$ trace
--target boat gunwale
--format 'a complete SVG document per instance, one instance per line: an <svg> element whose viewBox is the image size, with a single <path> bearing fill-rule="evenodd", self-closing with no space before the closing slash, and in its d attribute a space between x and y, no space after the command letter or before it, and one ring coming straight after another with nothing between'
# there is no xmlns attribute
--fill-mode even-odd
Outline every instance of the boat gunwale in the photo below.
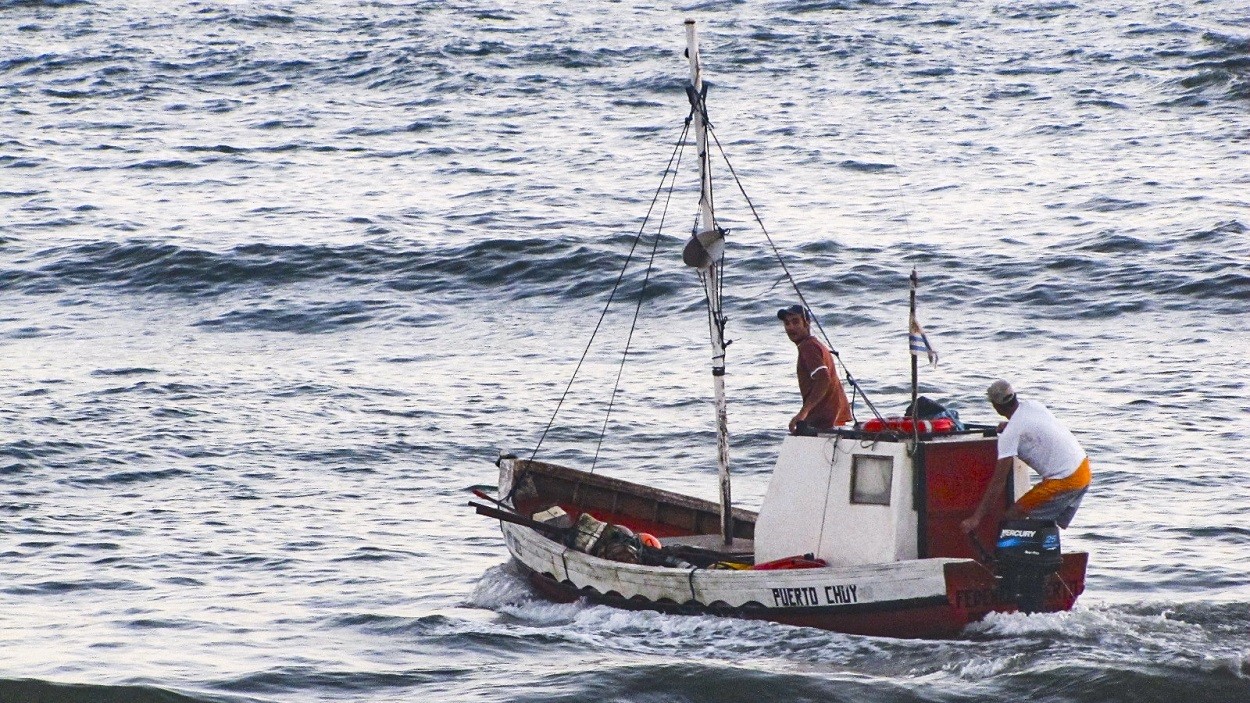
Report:
<svg viewBox="0 0 1250 703"><path fill-rule="evenodd" d="M542 461L519 459L512 459L511 477L504 481L502 476L500 486L511 485L510 494L521 493L518 489L529 475L561 484L568 489L568 495L561 495L547 487L547 491L534 486L539 492L536 496L526 497L514 495L500 496L519 509L525 509L525 503L533 503L528 507L543 506L553 503L569 504L581 511L605 511L638 519L664 523L688 535L713 534L698 530L700 524L720 525L720 507L718 503L684 494ZM669 509L685 513L688 519L685 526L674 519L667 521L659 519L662 511L658 506L653 511L654 515L643 515L621 510L622 497L651 503ZM736 507L732 511L735 538L752 539L758 512ZM610 494L614 497L609 505L577 495L583 486Z"/></svg>

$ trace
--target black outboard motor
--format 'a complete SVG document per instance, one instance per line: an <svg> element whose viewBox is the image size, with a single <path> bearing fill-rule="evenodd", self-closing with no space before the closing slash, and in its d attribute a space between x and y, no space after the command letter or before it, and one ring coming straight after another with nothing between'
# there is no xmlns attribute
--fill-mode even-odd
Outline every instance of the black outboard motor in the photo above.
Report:
<svg viewBox="0 0 1250 703"><path fill-rule="evenodd" d="M1059 530L1054 521L1020 519L1004 521L1000 524L995 554L996 572L1000 579L999 587L1002 598L1016 602L1020 611L1026 613L1043 611L1046 595L1046 587L1051 575L1058 571L1062 563Z"/></svg>

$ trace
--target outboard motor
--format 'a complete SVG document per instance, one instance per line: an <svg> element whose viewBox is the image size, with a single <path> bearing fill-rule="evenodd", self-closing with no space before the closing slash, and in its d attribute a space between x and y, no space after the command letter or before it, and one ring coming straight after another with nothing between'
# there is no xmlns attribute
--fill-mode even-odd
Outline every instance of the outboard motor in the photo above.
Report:
<svg viewBox="0 0 1250 703"><path fill-rule="evenodd" d="M1004 521L1000 524L995 555L996 573L1000 580L999 587L1001 597L1016 602L1020 611L1026 613L1043 611L1046 595L1046 587L1051 575L1058 571L1062 563L1059 529L1053 521L1020 519Z"/></svg>

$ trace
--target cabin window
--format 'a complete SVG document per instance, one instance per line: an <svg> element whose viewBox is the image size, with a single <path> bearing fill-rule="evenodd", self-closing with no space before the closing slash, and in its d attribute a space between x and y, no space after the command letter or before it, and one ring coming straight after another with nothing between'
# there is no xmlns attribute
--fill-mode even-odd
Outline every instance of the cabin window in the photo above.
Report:
<svg viewBox="0 0 1250 703"><path fill-rule="evenodd" d="M851 504L890 505L892 480L893 458L888 456L854 455L852 465Z"/></svg>

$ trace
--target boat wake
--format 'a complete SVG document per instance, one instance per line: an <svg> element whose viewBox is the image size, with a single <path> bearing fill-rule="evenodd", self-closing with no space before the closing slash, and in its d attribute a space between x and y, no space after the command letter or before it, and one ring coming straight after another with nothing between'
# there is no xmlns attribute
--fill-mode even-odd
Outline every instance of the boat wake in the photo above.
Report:
<svg viewBox="0 0 1250 703"><path fill-rule="evenodd" d="M676 651L685 659L726 662L776 658L779 654L783 661L799 661L805 664L833 664L858 654L866 658L880 657L882 644L891 641L845 635L817 629L793 627L768 622L700 615L674 615L644 610L634 611L593 604L585 600L564 604L550 603L534 592L512 561L487 570L475 589L469 605L493 610L515 621L505 625L525 631L510 634L531 634L538 629L578 647L593 646L599 651L614 651L617 655L670 659Z"/></svg>
<svg viewBox="0 0 1250 703"><path fill-rule="evenodd" d="M532 591L525 579L516 568L514 562L510 561L488 569L478 583L469 601L469 605L488 609L511 617L527 625L538 627L546 627L569 624L575 621L579 613L590 607L583 601L562 604L544 600Z"/></svg>
<svg viewBox="0 0 1250 703"><path fill-rule="evenodd" d="M758 671L822 676L865 675L907 681L926 690L940 683L954 690L993 678L1022 676L1040 681L1058 676L1088 679L1091 685L1122 679L1145 685L1149 680L1176 675L1225 678L1230 688L1250 690L1250 649L1234 632L1246 628L1250 613L1231 616L1226 606L1202 604L1169 608L1144 605L1102 605L1055 613L994 613L966 628L959 639L933 641L867 637L759 621L622 610L581 601L556 605L535 594L511 561L489 569L478 582L470 604L508 616L500 631L520 630L533 635L535 629L575 647L591 646L619 657L705 662L709 667L749 663ZM1060 645L1067 652L1062 663L1047 654ZM1132 670L1147 660L1149 672Z"/></svg>

